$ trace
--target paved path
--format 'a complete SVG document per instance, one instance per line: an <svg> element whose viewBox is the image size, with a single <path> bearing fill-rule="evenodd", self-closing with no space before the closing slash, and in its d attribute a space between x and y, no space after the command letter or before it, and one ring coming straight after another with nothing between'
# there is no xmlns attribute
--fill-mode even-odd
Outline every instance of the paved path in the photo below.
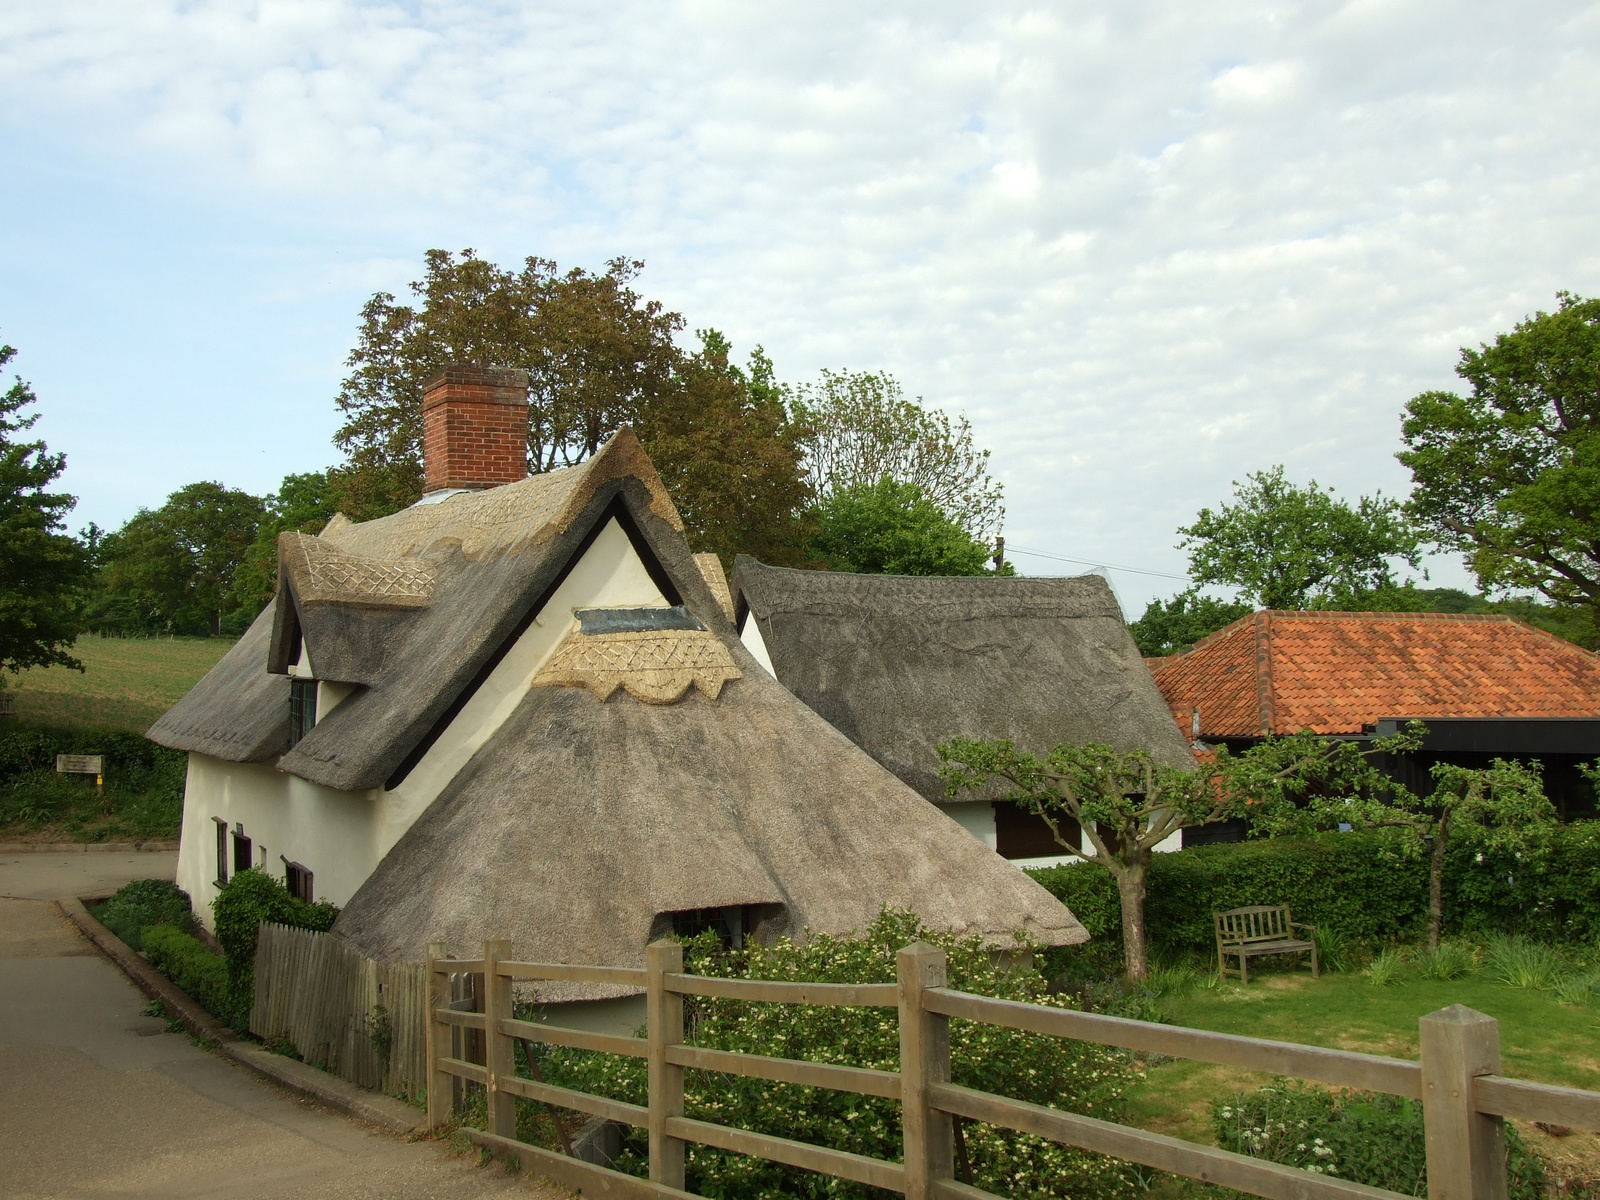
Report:
<svg viewBox="0 0 1600 1200"><path fill-rule="evenodd" d="M290 1096L166 1029L166 1021L142 1016L146 998L51 906L45 897L110 891L129 879L172 873L175 854L34 855L0 859L0 1197L31 1200L36 1197L219 1197L407 1200L447 1196L448 1200L559 1195L507 1176L497 1165L479 1169L474 1158L452 1158L437 1143L406 1143Z"/></svg>

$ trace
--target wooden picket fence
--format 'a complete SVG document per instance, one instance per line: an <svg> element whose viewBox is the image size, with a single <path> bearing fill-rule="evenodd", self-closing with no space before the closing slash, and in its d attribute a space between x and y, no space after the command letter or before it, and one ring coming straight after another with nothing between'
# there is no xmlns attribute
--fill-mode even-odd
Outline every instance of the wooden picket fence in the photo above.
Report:
<svg viewBox="0 0 1600 1200"><path fill-rule="evenodd" d="M524 1168L592 1196L632 1200L684 1195L685 1143L696 1142L902 1193L911 1200L992 1200L992 1194L955 1179L952 1120L959 1117L1027 1132L1057 1142L1276 1200L1402 1200L1400 1194L952 1084L948 1025L951 1018L1407 1097L1423 1103L1430 1200L1507 1200L1503 1117L1600 1130L1600 1093L1501 1077L1497 1021L1458 1005L1421 1018L1421 1062L1189 1029L973 995L947 988L944 951L920 942L899 951L894 984L851 985L742 980L684 975L682 946L666 941L648 946L645 969L511 962L509 941L486 941L481 960L449 959L442 945L430 946L427 960L428 1120L431 1128L448 1122L457 1080L485 1087L489 1129L464 1131L481 1147L518 1158ZM685 1117L683 1070L707 1070L899 1100L903 1117L903 1161L887 1161ZM684 995L771 1003L895 1007L899 1009L900 1071L890 1072L699 1048L684 1042ZM520 1097L645 1129L649 1137L649 1181L516 1140L515 1100ZM517 1020L512 1009L514 984L532 980L583 981L646 989L648 1037L623 1037ZM513 1048L518 1039L647 1059L648 1106L638 1106L517 1076Z"/></svg>
<svg viewBox="0 0 1600 1200"><path fill-rule="evenodd" d="M397 1095L420 1095L426 1080L426 975L420 966L400 964L385 967L329 935L265 922L260 928L255 963L255 994L249 1022L250 1031L270 1043L285 1037L305 1061L359 1085Z"/></svg>

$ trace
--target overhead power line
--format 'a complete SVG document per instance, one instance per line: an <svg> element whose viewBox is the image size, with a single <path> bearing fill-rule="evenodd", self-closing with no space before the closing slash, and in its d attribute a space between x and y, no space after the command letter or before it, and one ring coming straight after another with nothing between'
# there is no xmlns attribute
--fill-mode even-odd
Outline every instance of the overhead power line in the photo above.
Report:
<svg viewBox="0 0 1600 1200"><path fill-rule="evenodd" d="M1008 544L1007 551L1021 554L1096 568L1178 580L1188 582L1188 575L1124 566L1034 550Z"/></svg>

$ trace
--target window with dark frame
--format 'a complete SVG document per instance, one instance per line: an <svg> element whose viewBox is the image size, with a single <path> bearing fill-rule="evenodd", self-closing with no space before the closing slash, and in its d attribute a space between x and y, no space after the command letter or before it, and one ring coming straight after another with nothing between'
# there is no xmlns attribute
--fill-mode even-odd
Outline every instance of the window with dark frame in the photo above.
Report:
<svg viewBox="0 0 1600 1200"><path fill-rule="evenodd" d="M317 680L293 678L291 682L289 743L291 747L298 743L315 725L317 720Z"/></svg>
<svg viewBox="0 0 1600 1200"><path fill-rule="evenodd" d="M216 827L216 874L215 881L218 886L225 886L228 881L229 830L226 821L219 817L213 817Z"/></svg>
<svg viewBox="0 0 1600 1200"><path fill-rule="evenodd" d="M293 896L308 903L314 903L314 884L312 871L302 864L282 858L285 868L285 889Z"/></svg>
<svg viewBox="0 0 1600 1200"><path fill-rule="evenodd" d="M692 938L708 930L714 932L721 943L730 949L742 949L746 930L744 906L732 906L679 911L666 914L670 919L672 934L682 938Z"/></svg>
<svg viewBox="0 0 1600 1200"><path fill-rule="evenodd" d="M1002 858L1015 859L1062 856L1070 853L1057 842L1049 824L1041 817L1010 801L996 801L993 805L997 852ZM1081 831L1076 821L1064 815L1058 819L1058 826L1071 846L1081 847Z"/></svg>
<svg viewBox="0 0 1600 1200"><path fill-rule="evenodd" d="M253 865L253 840L243 832L242 823L236 823L232 836L233 869L234 874L251 869Z"/></svg>

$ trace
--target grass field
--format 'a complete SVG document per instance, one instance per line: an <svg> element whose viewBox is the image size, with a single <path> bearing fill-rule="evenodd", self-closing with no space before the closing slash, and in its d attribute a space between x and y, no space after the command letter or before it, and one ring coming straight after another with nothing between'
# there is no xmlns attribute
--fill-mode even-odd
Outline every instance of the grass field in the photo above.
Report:
<svg viewBox="0 0 1600 1200"><path fill-rule="evenodd" d="M40 726L69 727L89 726L143 732L207 672L233 644L232 638L174 638L118 639L90 635L80 638L71 651L86 667L83 673L60 667L26 671L6 682L14 692L18 723Z"/></svg>
<svg viewBox="0 0 1600 1200"><path fill-rule="evenodd" d="M1451 981L1426 980L1414 971L1402 971L1391 986L1376 987L1362 974L1326 974L1314 981L1308 972L1267 971L1244 988L1231 981L1214 987L1204 983L1162 1000L1163 1013L1172 1024L1409 1059L1418 1058L1418 1018L1458 1002L1499 1020L1503 1072L1509 1076L1600 1091L1600 1007L1558 1003L1550 992L1506 986L1479 973ZM1142 1128L1215 1145L1210 1101L1273 1083L1271 1076L1185 1060L1170 1060L1153 1065L1131 1098L1131 1120ZM1588 1130L1557 1138L1521 1121L1518 1130L1555 1176L1584 1183L1600 1179L1600 1138ZM1179 1193L1213 1191L1186 1184Z"/></svg>

